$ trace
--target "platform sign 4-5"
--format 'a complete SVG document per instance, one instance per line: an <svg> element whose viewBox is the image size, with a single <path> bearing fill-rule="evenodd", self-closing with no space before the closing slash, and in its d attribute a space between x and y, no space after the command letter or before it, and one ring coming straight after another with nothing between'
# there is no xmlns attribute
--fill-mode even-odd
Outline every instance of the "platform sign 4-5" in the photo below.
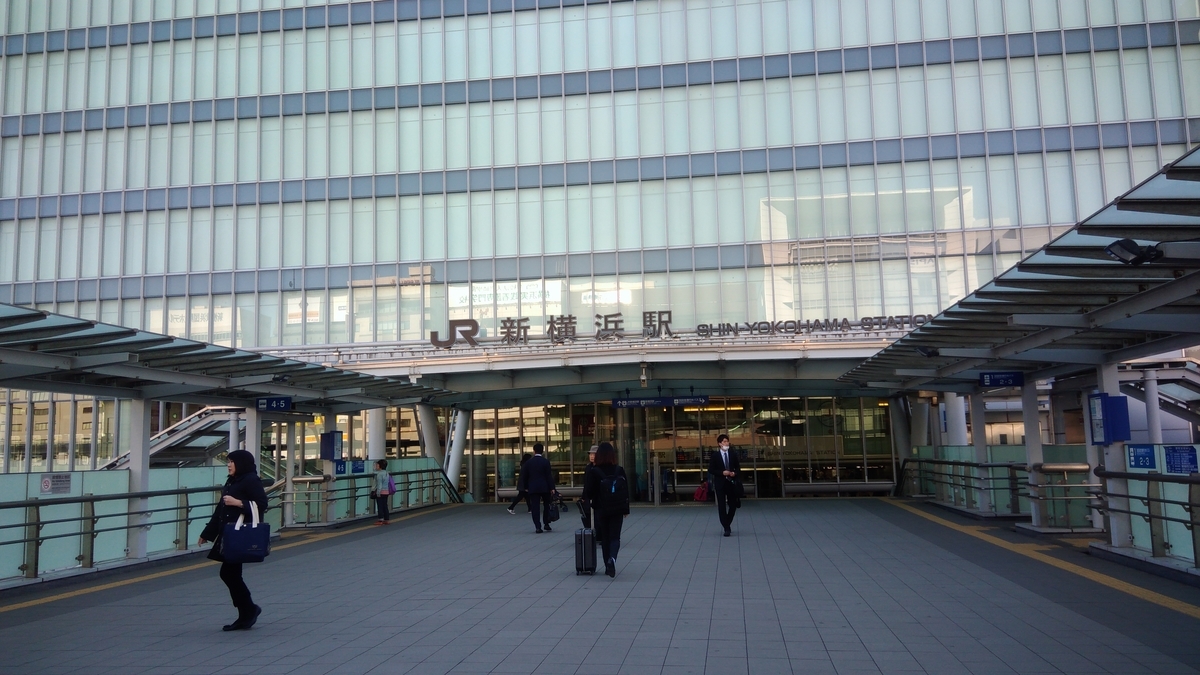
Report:
<svg viewBox="0 0 1200 675"><path fill-rule="evenodd" d="M292 397L267 397L256 399L256 406L259 411L289 411L293 409L292 401Z"/></svg>

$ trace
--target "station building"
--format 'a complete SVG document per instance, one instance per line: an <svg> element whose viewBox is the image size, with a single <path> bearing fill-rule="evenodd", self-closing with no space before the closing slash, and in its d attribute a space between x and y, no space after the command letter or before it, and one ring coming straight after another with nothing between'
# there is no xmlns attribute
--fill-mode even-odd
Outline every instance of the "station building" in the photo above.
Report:
<svg viewBox="0 0 1200 675"><path fill-rule="evenodd" d="M614 440L637 475L642 498L687 494L698 483L717 433L733 435L759 496L890 491L908 446L933 443L942 401L843 376L1067 231L1200 143L1200 8L1196 0L750 0L746 1L416 0L328 3L281 0L71 1L11 0L0 6L0 302L183 338L404 379L434 393L371 412L312 409L293 445L275 428L259 446L316 456L319 430L341 428L351 457L442 455L462 437L459 485L481 500L508 493L520 455L543 442L564 486L579 486L589 446ZM4 472L99 469L120 453L125 400L18 388L0 389ZM151 408L156 431L189 417L205 400L179 396ZM1026 439L1001 404L989 412L989 444L1020 444ZM1061 416L1046 408L1046 443L1068 440ZM1189 443L1195 430L1184 421L1170 431Z"/></svg>

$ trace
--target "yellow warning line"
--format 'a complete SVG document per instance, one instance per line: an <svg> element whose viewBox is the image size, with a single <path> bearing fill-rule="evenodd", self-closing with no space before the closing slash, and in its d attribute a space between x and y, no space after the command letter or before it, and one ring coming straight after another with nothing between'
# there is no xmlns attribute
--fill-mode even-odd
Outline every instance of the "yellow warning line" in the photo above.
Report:
<svg viewBox="0 0 1200 675"><path fill-rule="evenodd" d="M986 533L983 527L958 524L925 512L911 505L888 499L891 504L945 527L960 532L1021 555L1082 577L1148 602L1200 619L1200 607L1190 604L1069 562L1064 561L1041 552L1057 547L1031 543L1013 543Z"/></svg>
<svg viewBox="0 0 1200 675"><path fill-rule="evenodd" d="M0 607L0 613L8 612L90 594L102 591L161 578L219 564L216 560L203 562L123 580L101 584L94 586ZM285 539L301 538L295 542L272 546L271 551L278 551L327 540L363 530L368 526L357 526L305 537L303 533L289 534ZM456 505L448 505L437 508L427 509L391 520L395 523L452 508Z"/></svg>

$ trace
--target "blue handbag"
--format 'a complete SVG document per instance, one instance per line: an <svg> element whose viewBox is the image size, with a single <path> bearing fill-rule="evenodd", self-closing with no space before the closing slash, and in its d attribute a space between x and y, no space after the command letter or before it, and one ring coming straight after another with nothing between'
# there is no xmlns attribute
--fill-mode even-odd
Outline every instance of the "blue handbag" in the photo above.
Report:
<svg viewBox="0 0 1200 675"><path fill-rule="evenodd" d="M246 525L244 514L240 515L235 523L226 523L221 536L221 555L225 562L234 563L261 563L270 551L270 525L260 520L256 502L250 501L252 518L250 524Z"/></svg>

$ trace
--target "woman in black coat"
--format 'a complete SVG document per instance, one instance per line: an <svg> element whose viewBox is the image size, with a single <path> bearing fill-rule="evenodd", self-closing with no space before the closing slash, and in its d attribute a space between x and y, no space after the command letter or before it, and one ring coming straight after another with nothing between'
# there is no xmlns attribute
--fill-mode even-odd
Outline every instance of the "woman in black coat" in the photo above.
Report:
<svg viewBox="0 0 1200 675"><path fill-rule="evenodd" d="M628 499L628 482L624 469L617 464L617 457L615 449L609 442L600 443L595 455L594 466L589 466L585 471L582 498L592 507L596 537L600 542L605 565L605 573L611 577L615 577L615 564L620 546L620 537L623 520L629 512ZM607 478L619 477L624 484L623 498L615 498L604 492L603 481Z"/></svg>
<svg viewBox="0 0 1200 675"><path fill-rule="evenodd" d="M244 450L237 450L228 454L227 470L229 476L222 490L222 496L211 518L199 537L199 546L211 541L215 544L207 557L222 562L220 577L228 588L233 604L238 610L238 618L231 624L223 626L223 630L228 631L249 629L254 625L262 609L253 603L251 594L242 577L242 564L225 562L220 552L222 532L226 523L236 523L239 516L244 516L247 523L252 519L250 503L257 503L260 521L267 509L267 497L257 472L253 454Z"/></svg>

